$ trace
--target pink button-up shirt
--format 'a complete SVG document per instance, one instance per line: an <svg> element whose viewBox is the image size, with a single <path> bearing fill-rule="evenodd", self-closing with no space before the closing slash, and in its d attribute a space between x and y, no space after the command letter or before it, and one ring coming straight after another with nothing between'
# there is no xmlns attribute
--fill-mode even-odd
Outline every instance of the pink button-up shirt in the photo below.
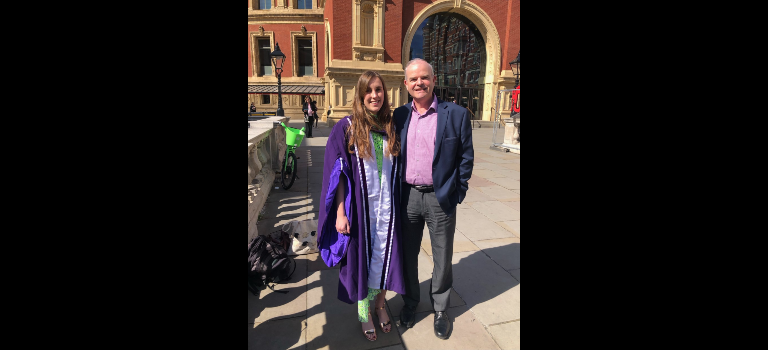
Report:
<svg viewBox="0 0 768 350"><path fill-rule="evenodd" d="M424 115L419 114L416 107L412 104L412 112L407 135L407 141L405 176L405 182L414 185L433 185L432 172L432 163L434 156L434 151L436 136L436 131L438 114L437 110L438 104L436 96L433 93L433 102Z"/></svg>

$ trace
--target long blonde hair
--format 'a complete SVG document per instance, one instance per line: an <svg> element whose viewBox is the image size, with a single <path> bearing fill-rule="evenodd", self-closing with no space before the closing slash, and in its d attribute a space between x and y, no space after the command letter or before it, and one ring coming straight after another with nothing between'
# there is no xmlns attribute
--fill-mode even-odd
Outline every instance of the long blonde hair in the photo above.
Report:
<svg viewBox="0 0 768 350"><path fill-rule="evenodd" d="M370 70L363 73L360 77L357 84L357 95L353 102L353 112L351 117L354 128L348 129L348 149L349 153L354 153L354 145L357 144L358 150L358 156L364 159L368 158L372 158L369 134L370 130L383 128L387 135L387 147L390 154L394 156L398 156L400 149L400 144L398 136L395 131L394 123L390 109L389 100L385 83L379 73ZM378 78L381 82L384 92L383 105L377 113L378 123L369 115L363 101L369 88L369 83L374 78Z"/></svg>

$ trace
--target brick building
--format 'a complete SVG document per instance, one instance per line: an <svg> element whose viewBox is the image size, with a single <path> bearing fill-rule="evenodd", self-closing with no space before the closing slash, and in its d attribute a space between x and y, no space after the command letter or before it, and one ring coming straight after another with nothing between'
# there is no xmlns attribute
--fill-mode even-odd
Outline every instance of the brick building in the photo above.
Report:
<svg viewBox="0 0 768 350"><path fill-rule="evenodd" d="M443 99L456 98L458 103L466 103L477 119L492 120L497 90L513 88L514 74L508 63L516 57L520 49L520 0L480 0L249 0L249 71L249 105L254 101L259 111L274 111L277 107L276 94L268 94L277 83L267 56L278 44L287 57L281 79L283 90L283 106L287 117L300 118L302 96L308 94L317 102L318 110L325 112L331 107L330 124L351 112L356 82L362 72L369 69L378 71L384 78L393 108L409 102L404 83L404 64L414 57L421 57L431 62L439 79L436 92ZM508 101L501 101L501 111L509 111Z"/></svg>

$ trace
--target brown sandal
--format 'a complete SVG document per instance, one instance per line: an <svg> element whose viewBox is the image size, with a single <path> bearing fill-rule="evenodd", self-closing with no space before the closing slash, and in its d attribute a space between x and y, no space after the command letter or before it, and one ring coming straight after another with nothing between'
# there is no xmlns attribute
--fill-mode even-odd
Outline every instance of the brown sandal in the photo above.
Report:
<svg viewBox="0 0 768 350"><path fill-rule="evenodd" d="M384 333L389 333L391 330L391 319L385 323L379 323L381 328ZM385 331L384 328L386 326L390 326L390 330L389 331ZM375 308L375 310L380 310L385 308L386 307L383 307L379 308ZM377 313L377 318L378 316L378 311ZM386 310L383 311L386 313Z"/></svg>
<svg viewBox="0 0 768 350"><path fill-rule="evenodd" d="M366 339L370 341L374 341L377 340L377 339L375 328L368 330L364 330L364 335ZM372 339L368 338L368 335L373 335L375 338ZM368 317L369 315L369 320L372 320L372 317L369 311Z"/></svg>

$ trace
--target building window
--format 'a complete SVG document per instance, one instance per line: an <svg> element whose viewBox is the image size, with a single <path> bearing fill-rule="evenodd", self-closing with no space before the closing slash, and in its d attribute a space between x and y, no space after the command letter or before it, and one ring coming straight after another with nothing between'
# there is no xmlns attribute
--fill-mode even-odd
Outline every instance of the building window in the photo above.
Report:
<svg viewBox="0 0 768 350"><path fill-rule="evenodd" d="M270 95L261 95L262 97L262 104L270 104Z"/></svg>
<svg viewBox="0 0 768 350"><path fill-rule="evenodd" d="M314 74L313 69L313 60L312 43L312 39L297 39L298 59L298 76L310 76Z"/></svg>
<svg viewBox="0 0 768 350"><path fill-rule="evenodd" d="M259 0L259 5L258 9L264 10L269 9L271 9L271 6L272 0Z"/></svg>
<svg viewBox="0 0 768 350"><path fill-rule="evenodd" d="M373 46L374 30L374 19L373 15L374 11L372 4L365 4L362 10L361 19L361 45L366 46Z"/></svg>
<svg viewBox="0 0 768 350"><path fill-rule="evenodd" d="M270 39L258 39L259 61L259 65L260 75L272 75L272 66L270 54Z"/></svg>
<svg viewBox="0 0 768 350"><path fill-rule="evenodd" d="M312 9L312 0L296 0L297 2L296 8L299 9Z"/></svg>

